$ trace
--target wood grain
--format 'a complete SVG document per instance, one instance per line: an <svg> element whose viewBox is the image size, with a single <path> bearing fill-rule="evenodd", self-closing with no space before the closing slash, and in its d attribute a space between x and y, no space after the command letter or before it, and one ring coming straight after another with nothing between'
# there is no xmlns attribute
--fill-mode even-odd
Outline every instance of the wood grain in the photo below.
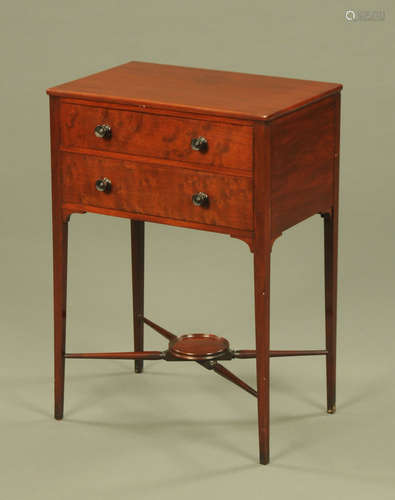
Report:
<svg viewBox="0 0 395 500"><path fill-rule="evenodd" d="M259 463L269 464L270 400L270 357L324 355L327 363L327 410L332 414L336 408L336 340L340 90L340 84L135 62L131 62L46 90L50 96L51 127L54 292L55 372L55 418L62 419L63 413L65 358L134 359L137 372L141 371L144 359L176 360L175 356L158 351L143 352L143 322L172 342L176 336L144 317L144 221L154 222L228 234L246 241L254 253L255 332L256 349L220 352L224 359L256 357L257 391L219 364L199 360L201 365L216 372L257 397L259 448ZM92 212L131 219L131 230L135 352L81 353L65 354L67 255L67 232L69 216L75 212ZM317 213L324 216L326 349L308 350L270 350L270 261L273 242L284 230ZM210 143L206 154L191 150L190 141L195 136L205 136ZM112 139L103 140L94 136L93 130L101 122L112 127ZM207 207L195 207L191 196L200 191L207 193L210 201ZM97 192L95 182L104 177L111 179L112 189L109 193Z"/></svg>
<svg viewBox="0 0 395 500"><path fill-rule="evenodd" d="M144 288L145 254L145 226L143 221L131 220L130 226L131 236L131 249L132 271L132 279L133 323L134 351L144 351ZM143 370L143 360L135 360L135 372L140 374Z"/></svg>
<svg viewBox="0 0 395 500"><path fill-rule="evenodd" d="M61 143L63 148L82 148L109 152L126 153L148 157L189 162L209 167L213 166L252 171L252 142L253 132L252 127L200 120L189 117L176 117L100 107L63 103L61 107ZM191 148L191 138L204 136L208 142L208 150L204 154ZM112 137L108 139L97 138L94 134L94 128L99 124L108 124L112 130Z"/></svg>
<svg viewBox="0 0 395 500"><path fill-rule="evenodd" d="M46 90L51 95L98 100L106 102L139 105L143 110L156 109L167 109L183 111L198 114L208 114L250 119L269 120L313 102L327 95L338 91L342 88L341 84L270 76L175 66L132 61Z"/></svg>
<svg viewBox="0 0 395 500"><path fill-rule="evenodd" d="M255 235L254 246L254 281L255 315L256 367L258 406L259 455L261 464L268 464L270 459L269 444L270 422L270 269L272 241L271 236L271 190L264 187L270 186L272 153L271 146L271 126L261 123L256 126L255 132L254 173L255 171L254 186L255 201L254 222Z"/></svg>
<svg viewBox="0 0 395 500"><path fill-rule="evenodd" d="M252 229L252 181L246 177L226 176L165 167L153 166L148 163L136 163L77 154L61 153L63 202L85 206L88 212L91 205L101 208L115 209L128 212L133 219L133 213L148 214L170 218L248 230ZM193 206L192 195L200 191L209 194L209 206L204 208ZM96 179L108 177L112 183L112 193L98 192L95 187Z"/></svg>
<svg viewBox="0 0 395 500"><path fill-rule="evenodd" d="M272 153L271 196L272 239L276 238L282 231L315 214L326 211L332 206L333 196L333 160L335 152L335 101L335 97L330 97L320 102L274 121L271 126L272 141L271 146Z"/></svg>
<svg viewBox="0 0 395 500"><path fill-rule="evenodd" d="M123 359L139 361L148 360L158 360L164 358L164 353L160 351L146 351L142 352L120 352L98 353L69 353L65 354L65 358L72 359Z"/></svg>
<svg viewBox="0 0 395 500"><path fill-rule="evenodd" d="M336 100L335 131L336 135L335 144L335 154L333 160L333 201L332 208L329 212L324 214L324 247L325 269L325 314L326 336L326 346L328 353L326 361L327 381L327 412L333 414L336 410L336 361L337 357L336 353L337 345L337 297L338 275L338 229L339 207L339 150L340 128L340 93Z"/></svg>
<svg viewBox="0 0 395 500"><path fill-rule="evenodd" d="M61 178L59 166L59 99L51 96L50 102L51 152L52 207L52 229L53 251L53 271L54 337L54 386L55 404L54 413L55 419L59 420L63 419L64 397L65 367L65 359L64 359L66 336L67 279L68 239L68 222L63 220L62 213L62 199Z"/></svg>

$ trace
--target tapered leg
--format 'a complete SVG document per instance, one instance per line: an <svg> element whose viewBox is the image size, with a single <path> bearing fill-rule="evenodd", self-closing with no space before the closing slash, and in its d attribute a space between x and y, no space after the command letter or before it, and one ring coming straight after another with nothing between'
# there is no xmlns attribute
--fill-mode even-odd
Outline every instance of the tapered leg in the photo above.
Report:
<svg viewBox="0 0 395 500"><path fill-rule="evenodd" d="M67 286L67 255L68 233L68 223L63 221L59 215L54 212L53 223L53 269L54 291L54 361L55 405L55 418L58 420L63 419L64 395L65 356L66 312Z"/></svg>
<svg viewBox="0 0 395 500"><path fill-rule="evenodd" d="M326 360L327 380L327 409L328 413L334 413L336 410L336 332L337 310L337 267L338 245L338 212L336 207L332 212L324 215L324 237L325 259L325 307L326 329L326 347L328 352Z"/></svg>
<svg viewBox="0 0 395 500"><path fill-rule="evenodd" d="M132 276L133 298L133 315L134 337L134 351L143 351L144 345L144 259L144 221L131 221L131 236L132 258ZM140 374L143 370L143 359L135 359L135 372Z"/></svg>
<svg viewBox="0 0 395 500"><path fill-rule="evenodd" d="M269 464L269 437L270 403L269 391L270 375L270 278L270 250L267 248L257 248L254 255L255 309L256 349L256 360L258 403L258 419L260 462L262 464Z"/></svg>

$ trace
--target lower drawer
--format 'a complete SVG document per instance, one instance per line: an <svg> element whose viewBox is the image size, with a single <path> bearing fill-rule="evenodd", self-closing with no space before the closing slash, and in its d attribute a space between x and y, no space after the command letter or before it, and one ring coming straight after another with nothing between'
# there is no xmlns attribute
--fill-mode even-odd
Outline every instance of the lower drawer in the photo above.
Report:
<svg viewBox="0 0 395 500"><path fill-rule="evenodd" d="M63 152L59 154L62 182L62 192L63 203L83 205L149 215L245 230L252 230L252 182L251 178L194 171L161 165L98 157L90 155ZM203 195L193 197L200 192L208 196L207 201Z"/></svg>

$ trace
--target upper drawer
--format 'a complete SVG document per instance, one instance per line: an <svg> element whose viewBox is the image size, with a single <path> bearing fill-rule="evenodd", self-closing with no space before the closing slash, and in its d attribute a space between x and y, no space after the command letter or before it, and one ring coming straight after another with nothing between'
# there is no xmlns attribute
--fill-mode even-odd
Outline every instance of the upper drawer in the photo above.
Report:
<svg viewBox="0 0 395 500"><path fill-rule="evenodd" d="M247 125L230 124L197 119L159 115L142 112L101 107L61 102L61 146L68 148L85 148L110 152L124 153L164 159L184 161L208 166L213 165L218 167L248 171L252 171L252 127ZM96 125L108 125L111 129L111 138L98 138L94 132ZM202 137L207 140L207 147L202 151L193 149L191 143L192 139Z"/></svg>

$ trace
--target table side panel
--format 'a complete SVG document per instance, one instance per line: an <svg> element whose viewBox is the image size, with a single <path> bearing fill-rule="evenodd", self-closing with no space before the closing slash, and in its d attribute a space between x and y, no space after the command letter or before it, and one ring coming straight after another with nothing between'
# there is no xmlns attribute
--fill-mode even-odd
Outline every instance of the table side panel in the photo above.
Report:
<svg viewBox="0 0 395 500"><path fill-rule="evenodd" d="M283 117L273 121L271 125L271 190L272 234L273 240L284 230L317 213L325 211L331 207L333 202L333 186L334 178L333 167L336 148L336 102L339 95L335 95Z"/></svg>

